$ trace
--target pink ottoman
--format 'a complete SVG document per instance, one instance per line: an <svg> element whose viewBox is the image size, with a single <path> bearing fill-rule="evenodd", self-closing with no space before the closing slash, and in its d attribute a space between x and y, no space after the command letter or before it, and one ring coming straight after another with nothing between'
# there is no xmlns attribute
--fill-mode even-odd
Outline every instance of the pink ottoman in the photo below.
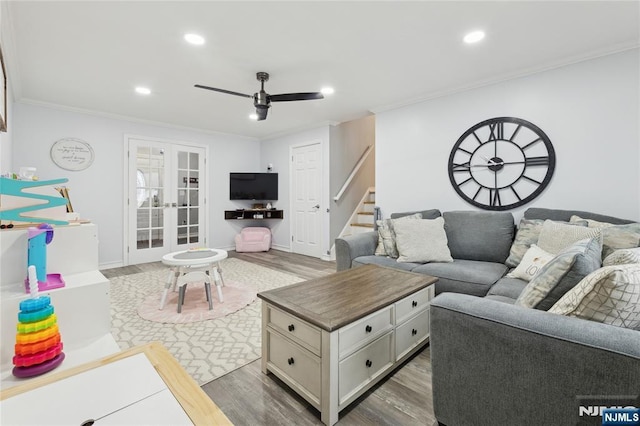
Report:
<svg viewBox="0 0 640 426"><path fill-rule="evenodd" d="M261 227L244 227L240 234L235 236L236 250L238 252L252 252L269 251L271 244L271 232L269 228Z"/></svg>

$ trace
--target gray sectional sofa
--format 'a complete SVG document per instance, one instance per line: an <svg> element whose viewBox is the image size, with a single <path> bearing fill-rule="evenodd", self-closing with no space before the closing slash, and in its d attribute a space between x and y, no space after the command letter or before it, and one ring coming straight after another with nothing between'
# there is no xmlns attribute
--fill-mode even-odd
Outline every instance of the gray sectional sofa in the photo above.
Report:
<svg viewBox="0 0 640 426"><path fill-rule="evenodd" d="M504 277L509 268L505 265L515 233L514 217L509 213L468 211L442 212L449 248L454 261L450 263L399 263L394 259L374 255L377 244L377 231L336 239L337 270L341 270L371 263L437 276L436 296L431 305L431 351L434 411L439 423L451 426L464 425L537 425L600 424L600 417L586 415L585 407L619 405L640 407L640 331L554 314L538 309L527 309L513 304L528 283L519 279ZM529 208L523 216L528 219L549 219L568 222L572 216L617 224L625 224L633 221L581 211ZM423 218L435 218L441 214L436 210L422 211ZM390 216L396 218L407 214L402 213Z"/></svg>

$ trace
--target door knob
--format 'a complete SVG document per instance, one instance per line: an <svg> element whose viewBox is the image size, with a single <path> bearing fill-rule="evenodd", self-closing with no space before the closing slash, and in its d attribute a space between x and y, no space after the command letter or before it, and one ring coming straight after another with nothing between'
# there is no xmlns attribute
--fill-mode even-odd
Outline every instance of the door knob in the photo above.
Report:
<svg viewBox="0 0 640 426"><path fill-rule="evenodd" d="M320 208L320 205L318 204L314 206L311 208L318 209Z"/></svg>

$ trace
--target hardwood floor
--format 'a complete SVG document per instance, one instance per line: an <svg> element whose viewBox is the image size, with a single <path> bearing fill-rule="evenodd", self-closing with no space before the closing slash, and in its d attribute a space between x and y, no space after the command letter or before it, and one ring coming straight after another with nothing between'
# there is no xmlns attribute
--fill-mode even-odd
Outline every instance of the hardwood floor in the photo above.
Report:
<svg viewBox="0 0 640 426"><path fill-rule="evenodd" d="M264 375L261 371L261 361L257 360L206 384L201 387L235 425L321 425L320 413L272 374ZM432 402L430 352L427 346L340 413L338 425L436 425ZM264 253L238 253L229 250L229 256L308 279L320 277L335 272L335 262L274 250ZM108 277L130 274L165 267L159 262L143 264L101 271Z"/></svg>

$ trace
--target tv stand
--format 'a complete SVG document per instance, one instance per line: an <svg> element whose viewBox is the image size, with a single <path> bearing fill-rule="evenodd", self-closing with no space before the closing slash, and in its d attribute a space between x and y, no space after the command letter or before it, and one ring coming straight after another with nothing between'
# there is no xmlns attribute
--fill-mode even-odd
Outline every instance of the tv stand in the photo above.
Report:
<svg viewBox="0 0 640 426"><path fill-rule="evenodd" d="M259 220L282 219L284 218L283 210L271 209L240 209L236 210L225 210L225 220Z"/></svg>

